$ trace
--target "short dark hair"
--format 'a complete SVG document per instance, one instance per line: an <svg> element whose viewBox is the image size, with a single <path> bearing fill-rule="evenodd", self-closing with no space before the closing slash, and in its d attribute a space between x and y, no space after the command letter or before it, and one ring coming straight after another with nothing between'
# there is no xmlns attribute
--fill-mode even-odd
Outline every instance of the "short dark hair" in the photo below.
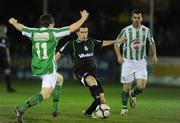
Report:
<svg viewBox="0 0 180 123"><path fill-rule="evenodd" d="M55 22L53 16L50 14L44 14L40 16L39 21L39 27L48 27L50 23L51 24L55 24L53 23Z"/></svg>
<svg viewBox="0 0 180 123"><path fill-rule="evenodd" d="M81 26L77 31L77 33L80 29L81 28L88 28L88 24L86 22L82 24Z"/></svg>
<svg viewBox="0 0 180 123"><path fill-rule="evenodd" d="M131 14L131 15L136 14L142 14L141 10L137 9L134 9Z"/></svg>

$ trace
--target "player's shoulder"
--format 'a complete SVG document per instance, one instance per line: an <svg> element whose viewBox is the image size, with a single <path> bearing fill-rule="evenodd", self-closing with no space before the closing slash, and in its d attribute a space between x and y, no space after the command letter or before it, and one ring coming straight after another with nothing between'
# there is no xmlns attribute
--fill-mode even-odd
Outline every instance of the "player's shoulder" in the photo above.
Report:
<svg viewBox="0 0 180 123"><path fill-rule="evenodd" d="M39 30L41 28L30 27L24 26L23 29L32 30Z"/></svg>
<svg viewBox="0 0 180 123"><path fill-rule="evenodd" d="M133 27L131 26L133 25L129 25L125 27L121 30L123 31L128 30Z"/></svg>
<svg viewBox="0 0 180 123"><path fill-rule="evenodd" d="M99 40L91 37L88 37L88 41L96 41Z"/></svg>
<svg viewBox="0 0 180 123"><path fill-rule="evenodd" d="M146 25L141 25L141 27L147 30L149 30L149 27L145 26Z"/></svg>

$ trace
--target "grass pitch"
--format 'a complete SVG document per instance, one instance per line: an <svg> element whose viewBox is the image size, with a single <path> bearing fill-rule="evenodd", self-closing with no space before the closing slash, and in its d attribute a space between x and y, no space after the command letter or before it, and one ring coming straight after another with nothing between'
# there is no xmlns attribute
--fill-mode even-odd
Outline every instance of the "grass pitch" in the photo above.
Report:
<svg viewBox="0 0 180 123"><path fill-rule="evenodd" d="M25 123L180 123L180 87L149 86L149 84L143 93L137 97L137 106L134 110L129 108L128 116L120 116L121 107L121 103L120 92L122 86L118 83L107 83L103 84L105 91L106 100L107 104L111 107L111 114L109 118L105 119L91 119L87 118L82 115L82 111L88 107L92 101L92 99L88 90L88 89L82 86L76 81L74 82L65 82L63 88L60 100L60 109L61 115L57 118L53 118L51 114L52 112L52 98L49 99L43 102L39 105L33 107L29 109L25 112L24 119ZM15 117L12 111L15 105L21 104L27 99L31 96L39 91L41 85L40 81L35 82L33 81L23 81L15 82L14 85L18 91L15 93L7 93L5 90L5 84L1 80L0 85L0 123L15 123L16 121Z"/></svg>

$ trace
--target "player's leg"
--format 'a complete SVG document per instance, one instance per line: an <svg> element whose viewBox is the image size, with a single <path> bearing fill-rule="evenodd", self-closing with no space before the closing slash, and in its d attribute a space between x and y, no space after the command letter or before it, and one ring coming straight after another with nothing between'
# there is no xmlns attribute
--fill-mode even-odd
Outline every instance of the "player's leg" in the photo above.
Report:
<svg viewBox="0 0 180 123"><path fill-rule="evenodd" d="M144 88L145 90L146 84L146 80L144 79L137 79L137 84L133 90L131 91L131 95L134 96L136 96L143 92Z"/></svg>
<svg viewBox="0 0 180 123"><path fill-rule="evenodd" d="M53 100L53 114L52 112L53 117L57 117L60 113L59 111L59 107L60 103L59 105L59 100L61 93L63 82L63 76L61 74L57 73L56 76L56 80L57 78L56 83L56 84L52 94Z"/></svg>
<svg viewBox="0 0 180 123"><path fill-rule="evenodd" d="M129 92L131 88L131 83L123 83L123 88L121 92L121 94L122 106L121 115L127 115L128 112L128 108L127 104L128 106Z"/></svg>
<svg viewBox="0 0 180 123"><path fill-rule="evenodd" d="M92 115L92 114L95 110L97 106L101 103L100 96L100 89L99 88L96 80L95 77L91 76L93 75L89 75L85 77L85 81L88 86L92 96L93 96L94 100L93 102L86 111L86 114L91 115Z"/></svg>
<svg viewBox="0 0 180 123"><path fill-rule="evenodd" d="M135 77L137 84L134 88L134 89L130 91L129 96L130 94L130 105L133 109L136 105L136 96L140 94L141 92L142 94L142 92L146 86L147 74L146 66L146 62L145 60L142 60L138 61L138 67L135 73Z"/></svg>
<svg viewBox="0 0 180 123"><path fill-rule="evenodd" d="M132 64L130 60L126 60L125 58L125 63L122 64L121 75L121 83L123 84L123 88L121 92L122 107L121 114L122 115L127 115L128 111L128 106L127 106L129 98L129 92L131 88L131 84L134 79L133 69L131 68L133 68Z"/></svg>
<svg viewBox="0 0 180 123"><path fill-rule="evenodd" d="M100 98L101 104L105 103L106 100L105 99L104 90L101 84L101 81L100 80L96 78L99 90L100 90Z"/></svg>
<svg viewBox="0 0 180 123"><path fill-rule="evenodd" d="M15 92L15 89L12 88L11 81L11 71L9 63L8 64L7 60L3 60L3 64L5 79L7 92Z"/></svg>
<svg viewBox="0 0 180 123"><path fill-rule="evenodd" d="M43 75L42 78L42 85L41 92L36 94L31 97L26 101L22 104L16 107L14 112L15 112L17 118L20 123L22 120L22 113L23 115L25 111L29 108L36 105L41 103L43 100L48 99L52 92L56 82L56 75L50 74L52 75Z"/></svg>

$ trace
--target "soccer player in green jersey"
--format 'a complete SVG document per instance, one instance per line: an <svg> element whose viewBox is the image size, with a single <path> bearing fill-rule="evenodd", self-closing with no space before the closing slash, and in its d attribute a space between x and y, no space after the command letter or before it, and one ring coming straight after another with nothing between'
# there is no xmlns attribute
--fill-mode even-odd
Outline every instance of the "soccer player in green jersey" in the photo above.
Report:
<svg viewBox="0 0 180 123"><path fill-rule="evenodd" d="M54 28L54 19L51 14L46 14L41 16L39 20L39 28L31 28L27 27L20 23L18 23L16 19L12 18L9 19L9 23L13 25L16 29L22 32L22 34L26 36L31 40L32 44L32 65L31 63L32 74L41 78L42 80L42 85L40 93L38 93L29 98L27 101L20 105L15 108L15 112L18 122L23 122L23 115L26 110L31 107L38 104L49 97L55 87L56 83L56 77L57 77L56 73L55 52L56 47L59 39L64 38L62 37L66 36L75 31L85 22L88 17L89 13L85 10L84 10L80 12L81 16L81 17L78 21L74 23L69 26L60 28Z"/></svg>
<svg viewBox="0 0 180 123"><path fill-rule="evenodd" d="M134 108L136 104L136 96L141 93L145 88L146 87L147 73L146 64L147 66L146 57L146 46L149 42L152 53L152 57L151 61L153 65L155 63L157 62L156 49L155 43L150 33L150 29L147 27L143 25L141 25L142 20L143 20L141 11L137 9L136 9L132 11L132 17L131 15L132 23L132 24L124 28L120 33L117 38L118 39L122 37L127 37L127 41L123 43L123 56L121 56L120 49L120 44L117 43L114 45L115 51L119 64L122 64L121 79L121 83L123 83L123 88L121 93L122 103L122 107L121 114L123 115L127 115L128 111L128 105L127 107L128 100L129 98L130 108ZM136 80L136 84L135 88L131 91L131 85L134 79Z"/></svg>

